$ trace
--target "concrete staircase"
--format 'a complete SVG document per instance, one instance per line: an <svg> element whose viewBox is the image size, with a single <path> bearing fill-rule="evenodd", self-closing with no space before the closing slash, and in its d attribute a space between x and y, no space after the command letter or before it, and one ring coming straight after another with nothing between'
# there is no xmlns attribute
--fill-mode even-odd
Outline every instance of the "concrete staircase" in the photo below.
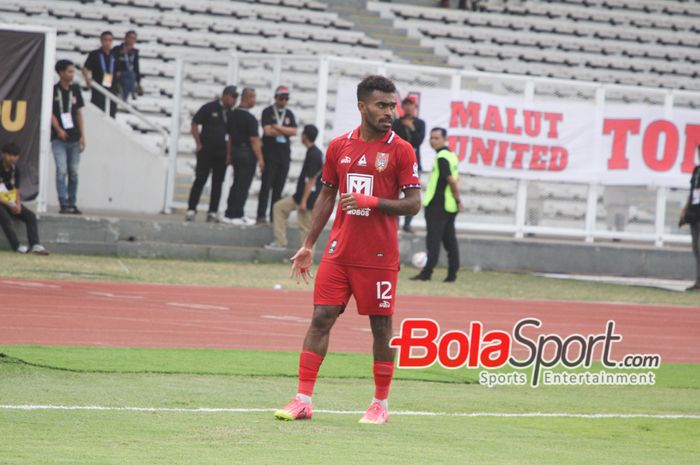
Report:
<svg viewBox="0 0 700 465"><path fill-rule="evenodd" d="M384 19L376 12L367 11L367 0L324 0L329 6L329 10L337 13L341 18L353 22L356 30L364 32L370 37L381 41L382 47L392 50L397 56L417 65L437 66L444 67L448 66L446 57L440 56L431 48L423 47L418 39L409 37L405 29L396 29L390 20Z"/></svg>

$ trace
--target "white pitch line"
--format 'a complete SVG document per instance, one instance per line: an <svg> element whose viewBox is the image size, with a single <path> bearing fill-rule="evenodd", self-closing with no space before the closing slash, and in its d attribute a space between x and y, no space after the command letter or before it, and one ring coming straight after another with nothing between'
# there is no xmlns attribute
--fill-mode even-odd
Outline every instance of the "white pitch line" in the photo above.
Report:
<svg viewBox="0 0 700 465"><path fill-rule="evenodd" d="M652 414L638 413L634 414L614 413L556 413L536 412L524 413L490 412L453 413L443 412L415 411L392 411L391 415L443 417L484 417L507 418L570 418L593 419L685 419L700 420L700 414ZM9 410L34 411L49 410L84 411L115 411L138 412L189 413L271 413L276 409L266 408L178 408L156 407L117 407L88 405L84 406L72 405L0 405L0 409ZM331 410L319 409L314 412L325 414L358 415L364 414L366 411L354 410Z"/></svg>

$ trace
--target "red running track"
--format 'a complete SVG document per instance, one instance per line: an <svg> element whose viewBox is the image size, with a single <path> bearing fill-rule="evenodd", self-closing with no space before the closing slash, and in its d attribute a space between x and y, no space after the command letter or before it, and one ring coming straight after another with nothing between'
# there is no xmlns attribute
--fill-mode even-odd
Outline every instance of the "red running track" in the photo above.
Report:
<svg viewBox="0 0 700 465"><path fill-rule="evenodd" d="M0 279L0 345L26 344L166 348L219 348L273 350L296 350L300 348L312 308L312 293L304 291L61 281L35 281L16 279ZM395 326L406 317L428 317L438 321L443 332L452 328L467 331L469 321L477 320L483 323L486 331L497 329L510 331L516 322L525 317L536 317L543 321L541 332L566 336L572 333L595 334L604 332L606 321L616 320L616 332L623 334L624 340L614 346L613 359L628 354L661 354L662 362L681 363L700 363L700 309L689 307L553 301L536 301L462 297L437 297L398 295ZM332 331L330 350L368 353L371 349L371 336L367 319L356 314L352 302ZM538 334L530 330L528 336Z"/></svg>

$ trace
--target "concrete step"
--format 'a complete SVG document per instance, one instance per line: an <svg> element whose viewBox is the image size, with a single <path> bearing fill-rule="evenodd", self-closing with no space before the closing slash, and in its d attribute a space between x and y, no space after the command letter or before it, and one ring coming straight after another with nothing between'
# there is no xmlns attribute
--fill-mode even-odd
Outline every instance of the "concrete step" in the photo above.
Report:
<svg viewBox="0 0 700 465"><path fill-rule="evenodd" d="M362 31L370 37L382 41L381 47L391 50L398 56L414 63L427 64L441 66L449 66L446 57L431 59L426 57L435 54L432 48L422 46L419 40L408 36L407 30L394 28L391 20L382 17L376 12L367 10L366 1L358 0L326 0L330 10L338 14L341 18L353 22L356 30Z"/></svg>

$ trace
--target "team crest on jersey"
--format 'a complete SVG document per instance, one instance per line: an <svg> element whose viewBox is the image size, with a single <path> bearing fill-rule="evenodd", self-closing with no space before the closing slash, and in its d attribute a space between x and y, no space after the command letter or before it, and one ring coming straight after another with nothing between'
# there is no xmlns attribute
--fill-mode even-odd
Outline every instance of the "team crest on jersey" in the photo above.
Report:
<svg viewBox="0 0 700 465"><path fill-rule="evenodd" d="M389 154L387 153L378 152L376 156L376 158L375 167L378 172L382 172L383 171L387 168L388 164Z"/></svg>

